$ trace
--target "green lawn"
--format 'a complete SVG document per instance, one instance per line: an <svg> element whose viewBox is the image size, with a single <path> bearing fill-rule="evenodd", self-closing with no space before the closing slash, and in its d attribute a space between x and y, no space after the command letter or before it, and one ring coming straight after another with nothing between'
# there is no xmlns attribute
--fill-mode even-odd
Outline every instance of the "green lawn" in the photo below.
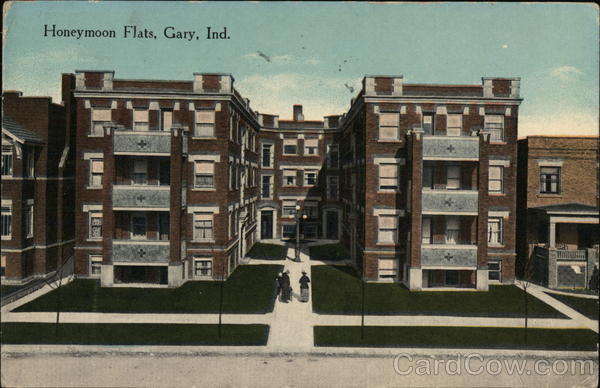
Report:
<svg viewBox="0 0 600 388"><path fill-rule="evenodd" d="M549 295L591 319L599 320L599 308L598 299L583 298L579 297L558 294L547 292Z"/></svg>
<svg viewBox="0 0 600 388"><path fill-rule="evenodd" d="M98 281L78 279L61 288L61 311L80 312L150 313L215 313L219 311L220 282L212 281L198 281L188 282L176 289L156 288L101 288ZM283 268L279 265L242 265L237 268L223 286L223 312L228 313L265 313L272 312L275 298L275 277ZM17 312L40 311L56 311L57 289L16 309Z"/></svg>
<svg viewBox="0 0 600 388"><path fill-rule="evenodd" d="M364 326L364 339L361 339L361 326L316 326L314 330L315 346L352 346L375 347L439 347L478 348L537 349L560 350L584 350L595 351L598 337L593 331L585 329L527 329L527 346L524 341L524 328L461 327L448 327L430 326L426 327L376 326Z"/></svg>
<svg viewBox="0 0 600 388"><path fill-rule="evenodd" d="M493 285L488 292L470 291L409 291L402 285L395 283L365 283L365 314L432 315L507 317L524 317L524 299L522 290L513 285ZM361 314L361 281L353 268L342 266L312 266L312 275L313 311L324 314ZM559 312L532 296L528 295L528 312L530 317L564 317Z"/></svg>
<svg viewBox="0 0 600 388"><path fill-rule="evenodd" d="M311 260L326 260L333 261L344 260L349 259L349 254L341 244L328 244L324 245L314 246L309 247L310 251L310 256Z"/></svg>
<svg viewBox="0 0 600 388"><path fill-rule="evenodd" d="M245 255L254 259L273 260L281 260L285 258L287 253L287 248L282 245L259 243L255 243L251 250Z"/></svg>
<svg viewBox="0 0 600 388"><path fill-rule="evenodd" d="M3 296L7 295L19 289L24 287L26 285L1 285L0 288L0 295Z"/></svg>
<svg viewBox="0 0 600 388"><path fill-rule="evenodd" d="M67 323L59 324L58 334L54 323L1 323L1 344L67 344L90 345L224 345L257 346L266 345L270 326L264 325L222 325L222 337L218 338L218 325L201 324L197 325L189 324L79 324Z"/></svg>

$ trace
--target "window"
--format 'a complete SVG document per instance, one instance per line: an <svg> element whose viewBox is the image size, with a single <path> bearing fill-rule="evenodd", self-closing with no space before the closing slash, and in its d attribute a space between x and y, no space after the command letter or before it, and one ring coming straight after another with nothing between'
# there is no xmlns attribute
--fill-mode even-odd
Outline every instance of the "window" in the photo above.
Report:
<svg viewBox="0 0 600 388"><path fill-rule="evenodd" d="M296 213L296 202L294 201L283 201L282 214L283 217L291 217L295 215Z"/></svg>
<svg viewBox="0 0 600 388"><path fill-rule="evenodd" d="M430 166L424 166L423 169L423 179L422 186L425 188L433 188L433 168Z"/></svg>
<svg viewBox="0 0 600 388"><path fill-rule="evenodd" d="M338 168L339 166L339 146L336 144L329 144L328 146L327 163L328 168Z"/></svg>
<svg viewBox="0 0 600 388"><path fill-rule="evenodd" d="M379 276L378 276L380 280L393 279L397 279L398 269L398 259L392 258L380 258L378 261L378 272Z"/></svg>
<svg viewBox="0 0 600 388"><path fill-rule="evenodd" d="M162 185L170 185L170 166L169 159L167 158L160 158L159 163L159 184Z"/></svg>
<svg viewBox="0 0 600 388"><path fill-rule="evenodd" d="M194 240L213 240L213 213L194 213Z"/></svg>
<svg viewBox="0 0 600 388"><path fill-rule="evenodd" d="M462 114L448 114L447 117L447 128L446 135L449 136L460 136L462 131Z"/></svg>
<svg viewBox="0 0 600 388"><path fill-rule="evenodd" d="M488 279L491 280L500 281L501 279L501 261L491 261L489 262L488 263Z"/></svg>
<svg viewBox="0 0 600 388"><path fill-rule="evenodd" d="M262 147L262 167L272 167L272 159L271 161L272 155L272 145L270 144L263 144Z"/></svg>
<svg viewBox="0 0 600 388"><path fill-rule="evenodd" d="M149 111L146 109L134 109L133 116L134 119L133 124L133 131L149 131Z"/></svg>
<svg viewBox="0 0 600 388"><path fill-rule="evenodd" d="M31 147L26 147L25 150L25 161L24 176L26 177L33 178L35 175L35 150Z"/></svg>
<svg viewBox="0 0 600 388"><path fill-rule="evenodd" d="M379 222L378 243L397 243L397 235L398 217L394 215L383 215L379 217Z"/></svg>
<svg viewBox="0 0 600 388"><path fill-rule="evenodd" d="M90 221L89 222L89 238L92 239L98 240L102 238L102 212L90 212L89 217Z"/></svg>
<svg viewBox="0 0 600 388"><path fill-rule="evenodd" d="M293 155L297 154L297 139L284 139L283 152L284 155Z"/></svg>
<svg viewBox="0 0 600 388"><path fill-rule="evenodd" d="M104 126L111 123L111 109L92 109L92 119L90 135L95 136L103 136L104 132Z"/></svg>
<svg viewBox="0 0 600 388"><path fill-rule="evenodd" d="M490 131L490 142L500 142L504 141L504 115L485 115L484 124L484 128Z"/></svg>
<svg viewBox="0 0 600 388"><path fill-rule="evenodd" d="M296 184L296 170L284 170L283 173L283 185L286 186L295 186Z"/></svg>
<svg viewBox="0 0 600 388"><path fill-rule="evenodd" d="M263 175L262 177L261 192L261 197L264 198L271 198L272 196L271 188L272 186L272 176L270 175Z"/></svg>
<svg viewBox="0 0 600 388"><path fill-rule="evenodd" d="M317 236L317 225L313 223L309 224L305 222L302 227L303 238L316 238Z"/></svg>
<svg viewBox="0 0 600 388"><path fill-rule="evenodd" d="M159 213L159 239L162 240L169 240L170 228L170 217L169 213Z"/></svg>
<svg viewBox="0 0 600 388"><path fill-rule="evenodd" d="M0 219L1 237L4 239L10 239L12 232L12 206L2 206L1 208Z"/></svg>
<svg viewBox="0 0 600 388"><path fill-rule="evenodd" d="M315 203L309 203L305 202L303 211L307 216L307 218L317 218L318 210L318 205Z"/></svg>
<svg viewBox="0 0 600 388"><path fill-rule="evenodd" d="M447 166L447 183L446 188L449 189L453 189L457 190L460 189L460 167L458 166Z"/></svg>
<svg viewBox="0 0 600 388"><path fill-rule="evenodd" d="M488 243L491 245L500 245L503 243L502 222L502 218L496 217L489 217L488 220Z"/></svg>
<svg viewBox="0 0 600 388"><path fill-rule="evenodd" d="M399 133L398 129L399 123L399 113L379 113L379 140L399 140Z"/></svg>
<svg viewBox="0 0 600 388"><path fill-rule="evenodd" d="M428 217L424 217L422 220L422 244L432 244L432 219Z"/></svg>
<svg viewBox="0 0 600 388"><path fill-rule="evenodd" d="M305 171L304 174L304 186L313 186L317 184L317 173L318 172L310 170L312 171Z"/></svg>
<svg viewBox="0 0 600 388"><path fill-rule="evenodd" d="M90 181L89 183L90 187L102 187L103 169L103 159L90 159Z"/></svg>
<svg viewBox="0 0 600 388"><path fill-rule="evenodd" d="M212 257L200 256L194 256L194 277L209 277L213 275L213 261Z"/></svg>
<svg viewBox="0 0 600 388"><path fill-rule="evenodd" d="M433 135L434 133L434 114L432 113L423 113L422 118L422 127L425 135Z"/></svg>
<svg viewBox="0 0 600 388"><path fill-rule="evenodd" d="M491 193L503 193L503 166L489 166L489 176L488 181L489 179L488 192Z"/></svg>
<svg viewBox="0 0 600 388"><path fill-rule="evenodd" d="M460 221L458 216L446 216L446 244L459 244Z"/></svg>
<svg viewBox="0 0 600 388"><path fill-rule="evenodd" d="M318 155L318 139L305 139L304 144L304 149L305 147L304 154L307 155Z"/></svg>
<svg viewBox="0 0 600 388"><path fill-rule="evenodd" d="M1 171L1 175L4 176L12 176L13 172L13 157L12 146L2 146L2 152Z"/></svg>
<svg viewBox="0 0 600 388"><path fill-rule="evenodd" d="M147 232L147 220L145 214L141 213L133 213L131 217L131 231L130 238L136 240L143 240L147 239L146 230Z"/></svg>
<svg viewBox="0 0 600 388"><path fill-rule="evenodd" d="M1 255L0 258L0 277L4 278L5 274L6 265L7 257L6 255Z"/></svg>
<svg viewBox="0 0 600 388"><path fill-rule="evenodd" d="M135 185L143 185L147 184L148 167L146 159L134 159L133 167L132 182Z"/></svg>
<svg viewBox="0 0 600 388"><path fill-rule="evenodd" d="M540 193L558 194L560 189L560 167L541 167L540 172Z"/></svg>
<svg viewBox="0 0 600 388"><path fill-rule="evenodd" d="M172 128L173 120L173 111L171 110L162 110L161 113L161 130L164 131L168 131Z"/></svg>
<svg viewBox="0 0 600 388"><path fill-rule="evenodd" d="M100 277L101 274L102 256L98 255L91 255L89 256L90 266L90 276L93 277Z"/></svg>
<svg viewBox="0 0 600 388"><path fill-rule="evenodd" d="M28 204L30 205L26 205L25 210L24 218L25 220L25 225L26 237L29 238L33 237L34 233L34 209L33 204Z"/></svg>
<svg viewBox="0 0 600 388"><path fill-rule="evenodd" d="M327 179L327 198L330 199L337 199L339 194L338 176L328 176Z"/></svg>
<svg viewBox="0 0 600 388"><path fill-rule="evenodd" d="M195 112L195 131L194 136L201 137L214 137L215 115L215 110L200 110Z"/></svg>
<svg viewBox="0 0 600 388"><path fill-rule="evenodd" d="M398 176L399 168L398 164L379 164L379 190L394 190L398 189Z"/></svg>
<svg viewBox="0 0 600 388"><path fill-rule="evenodd" d="M296 234L296 225L294 224L283 224L282 227L282 232L283 238L295 238Z"/></svg>
<svg viewBox="0 0 600 388"><path fill-rule="evenodd" d="M214 188L214 162L210 161L195 161L194 166L194 187L199 188Z"/></svg>

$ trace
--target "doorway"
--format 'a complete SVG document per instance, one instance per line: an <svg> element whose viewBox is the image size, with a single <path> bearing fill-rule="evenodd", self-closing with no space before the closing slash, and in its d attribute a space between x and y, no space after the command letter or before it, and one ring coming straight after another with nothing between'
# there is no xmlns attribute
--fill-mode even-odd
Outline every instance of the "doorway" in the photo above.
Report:
<svg viewBox="0 0 600 388"><path fill-rule="evenodd" d="M261 213L261 240L266 239L273 239L273 210L262 210Z"/></svg>
<svg viewBox="0 0 600 388"><path fill-rule="evenodd" d="M338 211L326 211L325 215L326 217L326 239L335 240L339 240L338 221Z"/></svg>

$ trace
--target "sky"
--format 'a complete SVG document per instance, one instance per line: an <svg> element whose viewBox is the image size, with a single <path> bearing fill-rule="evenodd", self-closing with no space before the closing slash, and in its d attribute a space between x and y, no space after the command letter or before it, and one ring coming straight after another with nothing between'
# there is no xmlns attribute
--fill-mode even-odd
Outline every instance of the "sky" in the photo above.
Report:
<svg viewBox="0 0 600 388"><path fill-rule="evenodd" d="M194 72L220 72L233 74L235 88L251 101L251 108L263 113L278 114L282 120L291 118L293 104L303 104L305 119L321 119L326 115L345 113L359 89L364 74L403 75L406 83L481 84L481 77L520 77L522 102L519 119L519 135L598 135L599 78L598 41L599 35L598 8L592 4L442 3L291 3L121 2L88 1L60 2L34 1L5 3L3 41L3 90L22 90L25 95L50 96L60 104L60 74L83 70L115 70L115 78L192 80ZM55 24L57 30L86 29L115 30L115 38L58 37L44 32ZM153 32L155 39L123 37L126 25ZM194 31L194 39L168 39L163 32L170 26L176 31ZM227 30L228 39L206 39L207 27L214 31Z"/></svg>

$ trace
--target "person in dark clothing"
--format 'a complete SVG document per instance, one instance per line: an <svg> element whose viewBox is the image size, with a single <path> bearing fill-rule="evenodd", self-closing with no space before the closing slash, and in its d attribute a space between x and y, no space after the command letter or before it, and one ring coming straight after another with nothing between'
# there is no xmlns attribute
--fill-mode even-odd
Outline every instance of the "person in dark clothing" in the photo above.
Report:
<svg viewBox="0 0 600 388"><path fill-rule="evenodd" d="M282 301L286 303L291 299L291 288L289 274L289 270L287 270L283 273L281 282L282 292Z"/></svg>
<svg viewBox="0 0 600 388"><path fill-rule="evenodd" d="M309 294L309 287L308 283L310 283L310 280L305 271L302 271L302 275L299 280L301 293L300 301L303 302L308 302Z"/></svg>
<svg viewBox="0 0 600 388"><path fill-rule="evenodd" d="M276 277L275 279L276 283L276 297L279 297L281 301L282 299L282 273L279 273Z"/></svg>

